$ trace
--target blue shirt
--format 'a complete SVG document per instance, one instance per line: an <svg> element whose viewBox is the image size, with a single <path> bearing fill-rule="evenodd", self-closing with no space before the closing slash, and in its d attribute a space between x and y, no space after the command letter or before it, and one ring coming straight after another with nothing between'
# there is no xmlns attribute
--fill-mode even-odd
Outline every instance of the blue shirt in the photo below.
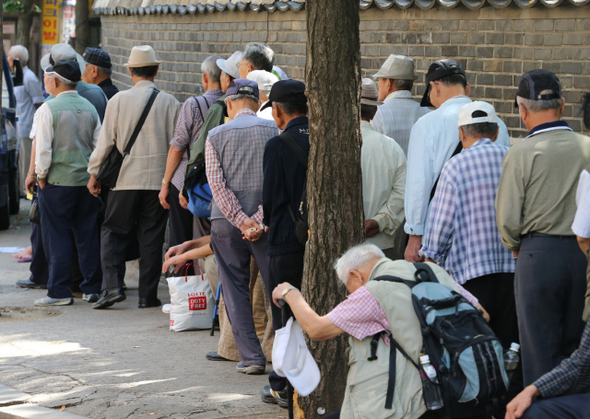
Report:
<svg viewBox="0 0 590 419"><path fill-rule="evenodd" d="M407 234L421 236L425 233L431 191L444 165L451 157L459 142L458 119L458 113L462 106L472 102L468 96L457 96L446 101L436 110L425 115L419 119L413 127L410 136L408 155L405 201L405 207L406 223L404 229ZM510 143L507 128L503 122L499 120L499 133L496 143L509 147Z"/></svg>
<svg viewBox="0 0 590 419"><path fill-rule="evenodd" d="M511 273L515 271L515 261L511 252L502 245L500 234L496 225L495 199L501 175L502 163L508 148L494 143L488 138L478 141L445 164L433 200L423 244L420 254L436 262L445 268L457 283L462 284L473 278L496 273Z"/></svg>

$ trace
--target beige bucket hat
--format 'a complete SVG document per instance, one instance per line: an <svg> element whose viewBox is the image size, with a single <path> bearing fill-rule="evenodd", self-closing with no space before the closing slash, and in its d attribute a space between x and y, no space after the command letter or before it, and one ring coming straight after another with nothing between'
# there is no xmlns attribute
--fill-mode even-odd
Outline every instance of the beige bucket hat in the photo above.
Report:
<svg viewBox="0 0 590 419"><path fill-rule="evenodd" d="M156 59L155 53L152 47L148 45L142 45L133 47L129 57L128 62L123 65L125 66L134 68L137 67L145 67L159 65L162 63Z"/></svg>
<svg viewBox="0 0 590 419"><path fill-rule="evenodd" d="M377 73L373 75L374 79L384 78L400 80L416 80L417 78L414 71L414 61L412 58L405 56L391 54Z"/></svg>
<svg viewBox="0 0 590 419"><path fill-rule="evenodd" d="M374 81L369 78L363 78L362 81L361 100L361 104L371 105L378 106L384 103L378 100L378 90Z"/></svg>

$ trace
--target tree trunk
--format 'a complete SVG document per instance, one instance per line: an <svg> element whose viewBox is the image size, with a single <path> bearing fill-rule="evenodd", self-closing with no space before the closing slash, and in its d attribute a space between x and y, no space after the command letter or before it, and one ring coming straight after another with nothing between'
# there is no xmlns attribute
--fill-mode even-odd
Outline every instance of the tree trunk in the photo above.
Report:
<svg viewBox="0 0 590 419"><path fill-rule="evenodd" d="M75 8L75 20L76 24L75 35L75 43L74 47L77 52L82 55L87 47L90 46L90 34L89 11L89 2L86 0L77 0Z"/></svg>
<svg viewBox="0 0 590 419"><path fill-rule="evenodd" d="M359 0L306 0L307 19L307 57L306 70L307 92L309 101L310 133L311 146L307 179L310 234L306 252L302 292L312 308L321 315L325 315L346 297L347 291L338 280L332 267L334 261L351 246L364 241L361 171L360 88ZM345 389L347 366L345 351L347 344L345 335L325 342L308 341L309 347L321 370L322 380L319 386L309 397L298 399L307 419L321 417L321 412L329 413L340 409Z"/></svg>
<svg viewBox="0 0 590 419"><path fill-rule="evenodd" d="M18 14L18 18L16 28L16 44L25 46L31 52L30 35L32 23L34 13L34 9L35 3L31 0L20 0L24 6L24 12Z"/></svg>

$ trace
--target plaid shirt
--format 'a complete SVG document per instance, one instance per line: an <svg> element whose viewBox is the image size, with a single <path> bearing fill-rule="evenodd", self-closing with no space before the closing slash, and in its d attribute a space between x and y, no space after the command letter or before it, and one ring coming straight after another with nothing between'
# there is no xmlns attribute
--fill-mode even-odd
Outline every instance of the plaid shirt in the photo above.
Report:
<svg viewBox="0 0 590 419"><path fill-rule="evenodd" d="M494 273L510 273L515 271L515 261L510 251L503 247L496 222L495 200L501 173L503 159L509 148L494 143L489 139L482 139L447 162L442 171L430 212L423 246L419 254L442 265L458 284L463 284L470 279Z"/></svg>
<svg viewBox="0 0 590 419"><path fill-rule="evenodd" d="M556 367L533 383L537 387L543 398L555 397L559 396L590 392L590 321L588 321L584 330L579 348L568 358L563 361Z"/></svg>

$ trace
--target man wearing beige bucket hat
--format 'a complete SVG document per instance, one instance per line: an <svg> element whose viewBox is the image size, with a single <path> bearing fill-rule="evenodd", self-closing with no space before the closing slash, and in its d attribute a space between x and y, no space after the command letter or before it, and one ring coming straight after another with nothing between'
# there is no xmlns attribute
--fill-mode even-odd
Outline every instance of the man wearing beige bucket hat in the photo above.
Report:
<svg viewBox="0 0 590 419"><path fill-rule="evenodd" d="M409 57L391 54L373 78L378 81L379 93L379 100L384 102L379 108L371 124L375 130L395 140L407 155L410 132L413 125L419 118L429 112L428 108L420 106L413 98L411 92L414 82L417 78L414 71L414 60Z"/></svg>
<svg viewBox="0 0 590 419"><path fill-rule="evenodd" d="M156 297L161 268L162 248L168 213L159 202L158 197L164 177L169 144L172 138L180 106L178 101L169 94L157 91L154 81L160 64L151 45L134 46L125 66L129 68L129 72L134 85L131 89L119 92L108 103L102 130L96 147L90 158L88 172L92 175L87 187L95 196L100 193L101 185L96 176L115 146L124 157L119 175L109 194L105 217L101 232L101 251L103 275L102 296L92 307L99 309L106 308L126 298L124 292L119 286L125 273L125 250L136 234L139 240L140 259L139 286L139 308L156 307L162 303ZM133 133L139 127L135 142L127 155L123 153ZM143 126L139 122L144 109L148 109ZM151 108L147 105L153 100Z"/></svg>

